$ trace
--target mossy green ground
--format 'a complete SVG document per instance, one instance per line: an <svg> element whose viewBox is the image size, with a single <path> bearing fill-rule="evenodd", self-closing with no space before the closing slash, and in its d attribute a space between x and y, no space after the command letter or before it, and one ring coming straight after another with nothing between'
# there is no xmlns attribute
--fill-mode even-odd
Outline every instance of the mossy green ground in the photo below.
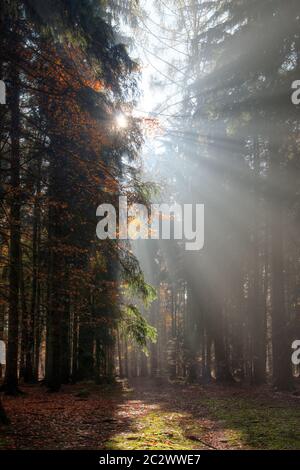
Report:
<svg viewBox="0 0 300 470"><path fill-rule="evenodd" d="M193 430L193 423L187 424L186 421L188 419L184 414L178 413L170 413L159 411L151 411L137 421L134 428L131 432L124 432L117 435L107 443L106 448L112 450L166 450L181 450L200 449L205 448L200 442L196 443L197 439L196 436L192 439L187 436L187 431ZM184 420L185 422L184 429L181 424Z"/></svg>
<svg viewBox="0 0 300 470"><path fill-rule="evenodd" d="M174 411L174 406L171 406L172 410L168 411L169 404L165 397L162 402L157 404L156 409L152 408L136 418L133 422L129 430L118 433L106 443L106 449L135 450L145 450L149 449L160 450L176 449L187 450L215 448L220 449L300 449L300 408L297 402L292 403L280 401L269 402L265 399L229 397L213 397L203 396L199 393L190 395L191 408L198 411L191 413L182 410Z"/></svg>
<svg viewBox="0 0 300 470"><path fill-rule="evenodd" d="M260 403L255 400L247 399L228 398L218 399L214 398L205 400L208 409L212 416L219 421L221 425L225 428L224 432L233 446L241 444L246 448L265 449L292 449L296 450L300 449L300 406L296 407L288 404L269 404L265 402Z"/></svg>

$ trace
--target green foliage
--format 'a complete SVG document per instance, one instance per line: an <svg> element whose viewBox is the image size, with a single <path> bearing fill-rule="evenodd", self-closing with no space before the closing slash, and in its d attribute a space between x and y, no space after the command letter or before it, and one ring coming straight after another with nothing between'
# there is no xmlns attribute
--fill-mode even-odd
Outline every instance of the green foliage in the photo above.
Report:
<svg viewBox="0 0 300 470"><path fill-rule="evenodd" d="M122 323L123 328L128 337L134 340L142 349L146 354L148 353L147 346L147 341L156 342L157 334L156 328L152 327L145 319L142 315L138 308L134 305L126 305L123 310Z"/></svg>
<svg viewBox="0 0 300 470"><path fill-rule="evenodd" d="M139 296L142 300L145 306L147 307L156 299L157 295L156 290L149 284L145 282L144 277L142 273L140 273L130 278L128 284L128 289L131 294Z"/></svg>
<svg viewBox="0 0 300 470"><path fill-rule="evenodd" d="M136 296L141 299L147 308L156 298L156 292L154 288L150 285L145 282L144 276L137 259L135 257L130 251L126 250L122 250L119 258L122 269L122 277L125 282L124 295L129 298Z"/></svg>

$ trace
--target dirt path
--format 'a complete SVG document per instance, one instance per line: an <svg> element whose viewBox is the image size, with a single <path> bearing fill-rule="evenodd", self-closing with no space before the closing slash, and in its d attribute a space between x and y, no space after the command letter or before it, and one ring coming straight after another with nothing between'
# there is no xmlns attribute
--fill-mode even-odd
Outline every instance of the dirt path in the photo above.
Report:
<svg viewBox="0 0 300 470"><path fill-rule="evenodd" d="M27 395L16 398L4 397L4 404L12 423L8 429L0 428L0 448L19 449L168 449L237 449L258 448L281 449L300 449L300 433L299 429L300 407L300 398L290 395L273 394L266 387L255 391L248 389L212 386L207 387L164 384L146 381L134 381L130 387L122 385L106 387L89 384L79 384L75 386L67 386L58 394L48 394L44 388L39 386L23 387Z"/></svg>

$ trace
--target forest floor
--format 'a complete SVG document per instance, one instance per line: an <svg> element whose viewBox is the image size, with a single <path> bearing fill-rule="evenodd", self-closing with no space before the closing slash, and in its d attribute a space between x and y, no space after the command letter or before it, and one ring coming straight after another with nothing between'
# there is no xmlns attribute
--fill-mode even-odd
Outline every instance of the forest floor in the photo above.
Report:
<svg viewBox="0 0 300 470"><path fill-rule="evenodd" d="M64 386L61 392L55 394L47 393L44 387L39 385L22 387L26 394L17 398L3 397L3 403L11 421L11 426L0 428L0 449L94 449L145 450L149 449L164 450L174 449L183 450L208 449L300 449L300 394L285 394L273 391L266 387L257 388L234 386L228 387L213 385L204 387L197 385L171 384L139 379L131 382L129 387L124 381L112 386L97 386L89 383Z"/></svg>

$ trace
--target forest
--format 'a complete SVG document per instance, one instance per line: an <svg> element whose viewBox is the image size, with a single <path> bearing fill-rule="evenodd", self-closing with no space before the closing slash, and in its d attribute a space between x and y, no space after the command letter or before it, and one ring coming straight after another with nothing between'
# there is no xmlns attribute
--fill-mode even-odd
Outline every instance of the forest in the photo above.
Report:
<svg viewBox="0 0 300 470"><path fill-rule="evenodd" d="M0 20L0 450L300 450L300 119L300 2L296 0L1 0ZM153 207L166 209L154 223Z"/></svg>

